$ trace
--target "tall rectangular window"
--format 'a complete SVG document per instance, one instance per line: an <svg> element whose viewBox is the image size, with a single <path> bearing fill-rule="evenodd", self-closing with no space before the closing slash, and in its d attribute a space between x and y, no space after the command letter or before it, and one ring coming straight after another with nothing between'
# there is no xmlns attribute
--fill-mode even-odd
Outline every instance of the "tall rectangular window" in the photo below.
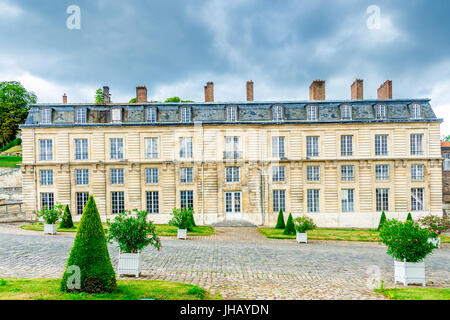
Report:
<svg viewBox="0 0 450 320"><path fill-rule="evenodd" d="M342 191L341 189L342 212L353 212L354 210L354 190L352 189L343 189Z"/></svg>
<svg viewBox="0 0 450 320"><path fill-rule="evenodd" d="M341 137L341 156L352 156L353 154L353 136L349 135L344 135L342 136Z"/></svg>
<svg viewBox="0 0 450 320"><path fill-rule="evenodd" d="M389 189L388 189L382 188L384 189L376 189L376 209L378 212L385 211L389 211Z"/></svg>
<svg viewBox="0 0 450 320"><path fill-rule="evenodd" d="M193 191L181 191L180 195L181 203L181 208L192 208L194 207L193 200Z"/></svg>
<svg viewBox="0 0 450 320"><path fill-rule="evenodd" d="M192 138L190 137L184 137L179 139L180 147L180 158L192 158L193 156L193 149Z"/></svg>
<svg viewBox="0 0 450 320"><path fill-rule="evenodd" d="M75 139L75 160L87 160L88 158L88 139Z"/></svg>
<svg viewBox="0 0 450 320"><path fill-rule="evenodd" d="M388 155L388 136L386 135L375 135L375 155L382 156Z"/></svg>
<svg viewBox="0 0 450 320"><path fill-rule="evenodd" d="M416 103L413 103L410 107L411 118L414 119L418 119L422 118L422 114L421 105Z"/></svg>
<svg viewBox="0 0 450 320"><path fill-rule="evenodd" d="M272 169L272 181L275 182L284 182L285 180L285 167L283 166L274 166Z"/></svg>
<svg viewBox="0 0 450 320"><path fill-rule="evenodd" d="M122 109L120 108L113 108L115 109L111 109L111 122L115 123L119 123L122 122Z"/></svg>
<svg viewBox="0 0 450 320"><path fill-rule="evenodd" d="M240 138L238 137L225 137L225 145L224 158L227 159L238 159L242 157L242 155L240 149Z"/></svg>
<svg viewBox="0 0 450 320"><path fill-rule="evenodd" d="M44 108L42 109L41 110L41 119L40 123L43 124L51 124L51 120L52 110L49 108Z"/></svg>
<svg viewBox="0 0 450 320"><path fill-rule="evenodd" d="M76 169L75 171L76 181L76 185L87 185L89 184L89 180L88 169Z"/></svg>
<svg viewBox="0 0 450 320"><path fill-rule="evenodd" d="M354 181L354 166L352 165L344 165L342 166L341 167L341 180L344 181Z"/></svg>
<svg viewBox="0 0 450 320"><path fill-rule="evenodd" d="M424 209L424 189L422 188L412 188L411 191L411 210L414 211L423 211Z"/></svg>
<svg viewBox="0 0 450 320"><path fill-rule="evenodd" d="M53 185L53 170L40 170L40 177L41 185L44 186L49 186Z"/></svg>
<svg viewBox="0 0 450 320"><path fill-rule="evenodd" d="M150 107L145 109L145 118L147 123L156 123L157 121L157 109L154 107Z"/></svg>
<svg viewBox="0 0 450 320"><path fill-rule="evenodd" d="M423 155L423 134L411 134L410 137L410 149L411 155Z"/></svg>
<svg viewBox="0 0 450 320"><path fill-rule="evenodd" d="M225 195L225 209L226 213L241 213L241 192L226 192Z"/></svg>
<svg viewBox="0 0 450 320"><path fill-rule="evenodd" d="M278 213L281 208L284 212L286 210L285 203L285 190L273 190L273 211Z"/></svg>
<svg viewBox="0 0 450 320"><path fill-rule="evenodd" d="M50 161L48 160L53 160L53 149L52 140L50 139L46 139L42 140L38 140L40 141L40 160L45 161L45 160Z"/></svg>
<svg viewBox="0 0 450 320"><path fill-rule="evenodd" d="M226 118L228 122L236 122L238 119L238 108L235 106L230 106L226 108Z"/></svg>
<svg viewBox="0 0 450 320"><path fill-rule="evenodd" d="M317 121L318 119L318 110L317 106L313 105L310 105L306 107L307 111L307 120L310 121Z"/></svg>
<svg viewBox="0 0 450 320"><path fill-rule="evenodd" d="M226 182L229 183L235 183L240 181L240 167L226 167Z"/></svg>
<svg viewBox="0 0 450 320"><path fill-rule="evenodd" d="M191 111L190 107L181 107L180 110L180 121L184 123L188 123L191 122Z"/></svg>
<svg viewBox="0 0 450 320"><path fill-rule="evenodd" d="M375 115L377 120L383 120L387 118L387 106L385 105L376 105L375 108Z"/></svg>
<svg viewBox="0 0 450 320"><path fill-rule="evenodd" d="M121 138L111 138L110 141L110 153L111 159L122 159L124 158L123 147L123 139Z"/></svg>
<svg viewBox="0 0 450 320"><path fill-rule="evenodd" d="M158 138L154 137L155 138L145 138L145 155L146 159L154 159L158 158Z"/></svg>
<svg viewBox="0 0 450 320"><path fill-rule="evenodd" d="M283 106L279 105L274 105L272 109L272 115L273 121L283 121Z"/></svg>
<svg viewBox="0 0 450 320"><path fill-rule="evenodd" d="M420 164L415 164L411 165L411 180L424 180L424 165Z"/></svg>
<svg viewBox="0 0 450 320"><path fill-rule="evenodd" d="M319 212L319 194L320 190L316 189L311 189L307 190L307 211L310 212Z"/></svg>
<svg viewBox="0 0 450 320"><path fill-rule="evenodd" d="M306 152L308 157L318 157L319 155L319 137L317 136L309 136L311 137L306 137Z"/></svg>
<svg viewBox="0 0 450 320"><path fill-rule="evenodd" d="M85 108L79 108L75 110L76 114L76 123L79 124L86 124L87 122L87 109Z"/></svg>
<svg viewBox="0 0 450 320"><path fill-rule="evenodd" d="M145 174L146 184L158 184L158 168L146 168L145 170Z"/></svg>
<svg viewBox="0 0 450 320"><path fill-rule="evenodd" d="M42 209L46 208L49 209L53 209L54 205L54 194L52 193L41 193L41 203Z"/></svg>
<svg viewBox="0 0 450 320"><path fill-rule="evenodd" d="M122 169L111 169L110 174L111 172L111 184L116 185L124 184L124 170Z"/></svg>
<svg viewBox="0 0 450 320"><path fill-rule="evenodd" d="M284 158L285 156L285 154L284 137L272 137L272 157L279 158Z"/></svg>
<svg viewBox="0 0 450 320"><path fill-rule="evenodd" d="M184 167L180 168L180 182L183 183L192 183L193 181L193 168L191 167Z"/></svg>
<svg viewBox="0 0 450 320"><path fill-rule="evenodd" d="M151 214L155 214L159 213L159 192L157 191L148 191L150 192L146 192L146 196L147 212Z"/></svg>
<svg viewBox="0 0 450 320"><path fill-rule="evenodd" d="M307 166L307 180L310 181L320 181L320 166Z"/></svg>
<svg viewBox="0 0 450 320"><path fill-rule="evenodd" d="M79 192L81 193L76 193L76 201L77 215L82 215L85 205L87 202L89 197L89 193L87 192Z"/></svg>
<svg viewBox="0 0 450 320"><path fill-rule="evenodd" d="M350 105L342 105L340 109L341 109L341 119L344 120L351 120L352 118L352 106Z"/></svg>
<svg viewBox="0 0 450 320"><path fill-rule="evenodd" d="M376 173L376 180L381 181L389 180L389 165L376 165L375 169Z"/></svg>
<svg viewBox="0 0 450 320"><path fill-rule="evenodd" d="M112 214L119 214L125 211L124 200L124 192L113 192L111 193L112 207Z"/></svg>

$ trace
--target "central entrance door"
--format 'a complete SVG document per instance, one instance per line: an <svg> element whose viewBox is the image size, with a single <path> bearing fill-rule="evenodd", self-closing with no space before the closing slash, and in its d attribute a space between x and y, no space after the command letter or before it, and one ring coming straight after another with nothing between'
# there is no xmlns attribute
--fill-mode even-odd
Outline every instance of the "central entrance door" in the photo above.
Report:
<svg viewBox="0 0 450 320"><path fill-rule="evenodd" d="M240 192L225 192L225 205L226 215L227 219L236 219L241 217L242 211L241 198L242 200L242 193Z"/></svg>

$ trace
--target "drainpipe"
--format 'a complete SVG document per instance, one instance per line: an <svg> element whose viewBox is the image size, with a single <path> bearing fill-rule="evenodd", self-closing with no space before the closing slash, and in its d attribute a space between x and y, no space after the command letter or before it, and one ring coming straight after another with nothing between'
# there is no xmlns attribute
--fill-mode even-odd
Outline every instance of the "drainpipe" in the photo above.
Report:
<svg viewBox="0 0 450 320"><path fill-rule="evenodd" d="M33 163L34 161L33 168L34 179L35 195L35 203L34 208L35 206L34 214L36 214L38 209L38 199L39 197L37 189L36 162L36 154L37 150L36 149L35 132L35 128L32 129L33 137L33 157L34 155ZM23 195L23 185L22 187L22 197Z"/></svg>
<svg viewBox="0 0 450 320"><path fill-rule="evenodd" d="M204 211L205 203L204 183L204 159L204 130L202 125L202 225L206 224L205 223Z"/></svg>
<svg viewBox="0 0 450 320"><path fill-rule="evenodd" d="M260 171L260 201L261 211L262 225L266 224L265 223L264 202L264 192L265 194L264 185L264 176L263 172L264 168L261 168Z"/></svg>

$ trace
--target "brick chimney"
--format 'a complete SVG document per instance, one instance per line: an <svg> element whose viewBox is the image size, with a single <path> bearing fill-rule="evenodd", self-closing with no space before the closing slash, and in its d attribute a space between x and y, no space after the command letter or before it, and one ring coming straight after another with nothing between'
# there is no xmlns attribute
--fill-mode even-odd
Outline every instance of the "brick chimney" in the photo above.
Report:
<svg viewBox="0 0 450 320"><path fill-rule="evenodd" d="M205 102L214 102L214 83L212 82L208 82L206 86L204 87L205 91Z"/></svg>
<svg viewBox="0 0 450 320"><path fill-rule="evenodd" d="M146 103L147 101L147 90L146 86L140 86L136 87L136 102L139 103Z"/></svg>
<svg viewBox="0 0 450 320"><path fill-rule="evenodd" d="M391 99L392 99L392 81L390 80L386 80L378 89L378 99L386 100Z"/></svg>
<svg viewBox="0 0 450 320"><path fill-rule="evenodd" d="M254 84L252 80L248 80L246 84L246 93L247 101L254 101Z"/></svg>
<svg viewBox="0 0 450 320"><path fill-rule="evenodd" d="M356 79L351 86L351 99L354 100L362 100L363 98L363 80L361 79Z"/></svg>
<svg viewBox="0 0 450 320"><path fill-rule="evenodd" d="M67 97L66 93L64 93L63 98L63 104L67 104Z"/></svg>
<svg viewBox="0 0 450 320"><path fill-rule="evenodd" d="M323 80L315 80L311 83L310 88L310 100L325 100L325 81Z"/></svg>
<svg viewBox="0 0 450 320"><path fill-rule="evenodd" d="M103 89L103 91L104 103L107 104L111 103L111 99L110 90L108 86L104 86Z"/></svg>

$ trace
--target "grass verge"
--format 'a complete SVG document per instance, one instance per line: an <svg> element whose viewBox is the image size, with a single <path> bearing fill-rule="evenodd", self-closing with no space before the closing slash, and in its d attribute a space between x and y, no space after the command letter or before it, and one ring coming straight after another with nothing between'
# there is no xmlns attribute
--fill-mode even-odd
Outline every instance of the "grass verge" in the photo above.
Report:
<svg viewBox="0 0 450 320"><path fill-rule="evenodd" d="M118 280L118 286L117 290L111 293L96 294L78 293L67 293L59 291L60 279L35 279L7 278L5 279L0 279L0 300L136 300L143 299L166 300L216 300L221 299L220 294L212 296L204 289L194 285L176 282L161 281L155 280Z"/></svg>
<svg viewBox="0 0 450 320"><path fill-rule="evenodd" d="M12 156L0 156L0 167L11 167L16 168L18 167L17 163L18 164L22 163L22 157Z"/></svg>
<svg viewBox="0 0 450 320"><path fill-rule="evenodd" d="M450 288L438 288L416 287L408 287L406 288L395 288L385 289L387 288L379 289L375 289L375 293L382 294L386 297L392 300L450 300Z"/></svg>

